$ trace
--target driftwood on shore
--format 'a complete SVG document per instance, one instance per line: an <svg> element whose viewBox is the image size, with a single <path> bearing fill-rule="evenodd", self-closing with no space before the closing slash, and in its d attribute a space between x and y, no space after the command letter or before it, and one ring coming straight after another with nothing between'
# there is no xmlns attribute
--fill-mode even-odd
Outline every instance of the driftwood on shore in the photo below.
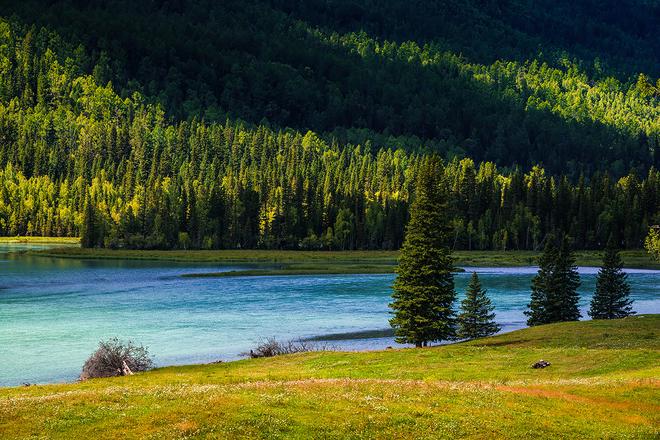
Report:
<svg viewBox="0 0 660 440"><path fill-rule="evenodd" d="M122 361L121 375L124 376L133 375L133 373L130 368L127 364L125 360Z"/></svg>

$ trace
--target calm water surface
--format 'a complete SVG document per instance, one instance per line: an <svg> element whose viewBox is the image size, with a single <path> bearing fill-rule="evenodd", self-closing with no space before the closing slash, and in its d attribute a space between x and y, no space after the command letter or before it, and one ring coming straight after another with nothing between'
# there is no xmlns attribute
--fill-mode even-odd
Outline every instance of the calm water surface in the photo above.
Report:
<svg viewBox="0 0 660 440"><path fill-rule="evenodd" d="M180 278L183 273L237 269L229 266L130 261L86 261L33 257L16 254L4 254L0 246L0 385L14 385L24 382L37 383L75 380L86 358L95 348L99 340L115 336L136 341L149 347L159 365L179 364L234 359L265 337L289 339L336 333L388 328L388 305L394 275L348 275L199 278ZM529 299L529 285L536 268L476 268L496 307L497 319L508 330L525 326L523 312ZM628 270L635 310L641 313L660 313L660 271ZM391 338L331 342L342 349L382 348L394 344ZM581 305L584 314L594 287L596 268L582 268ZM469 273L456 274L457 289L462 293L469 278Z"/></svg>

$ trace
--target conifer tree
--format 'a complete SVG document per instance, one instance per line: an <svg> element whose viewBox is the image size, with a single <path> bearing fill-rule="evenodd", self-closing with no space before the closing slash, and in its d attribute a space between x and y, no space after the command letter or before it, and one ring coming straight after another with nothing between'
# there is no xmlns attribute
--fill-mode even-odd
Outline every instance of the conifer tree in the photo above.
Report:
<svg viewBox="0 0 660 440"><path fill-rule="evenodd" d="M572 251L568 235L563 235L555 266L555 287L548 298L547 311L550 322L573 321L579 320L581 316L578 305L579 301L579 296L577 289L580 285L580 279L575 262L575 258Z"/></svg>
<svg viewBox="0 0 660 440"><path fill-rule="evenodd" d="M85 199L83 211L83 221L81 227L81 247L86 248L91 248L95 246L97 237L96 238L95 215L94 210L89 193L87 193Z"/></svg>
<svg viewBox="0 0 660 440"><path fill-rule="evenodd" d="M575 259L571 250L568 237L564 234L559 249L555 244L555 239L552 235L548 237L545 249L540 261L538 274L534 278L532 282L532 292L528 310L524 312L528 317L527 324L531 326L556 322L577 320L581 317L578 306L579 298L577 290L580 284L579 276L575 263Z"/></svg>
<svg viewBox="0 0 660 440"><path fill-rule="evenodd" d="M648 235L645 240L645 247L649 253L655 260L660 261L660 226L655 225L650 228Z"/></svg>
<svg viewBox="0 0 660 440"><path fill-rule="evenodd" d="M589 315L592 319L614 319L626 317L636 313L631 309L632 301L629 297L630 293L630 287L627 281L627 274L622 270L623 264L618 251L612 238L611 237L606 248L602 266L598 273L595 293L592 299Z"/></svg>
<svg viewBox="0 0 660 440"><path fill-rule="evenodd" d="M554 269L558 255L558 251L555 244L553 235L546 238L546 244L542 255L539 262L539 269L537 275L532 279L531 297L528 309L524 313L528 318L526 323L530 326L544 324L549 322L546 311L549 293L554 289Z"/></svg>
<svg viewBox="0 0 660 440"><path fill-rule="evenodd" d="M474 272L467 287L466 297L461 303L461 312L458 318L458 337L465 339L474 339L489 336L498 332L501 327L494 321L495 315L493 312L494 308L484 289L483 290L480 281L476 272Z"/></svg>
<svg viewBox="0 0 660 440"><path fill-rule="evenodd" d="M411 207L411 217L406 229L406 237L402 248L394 286L393 301L390 305L395 316L389 321L395 330L396 341L402 343L413 343L418 347L425 346L429 342L449 339L455 337L455 313L452 307L456 296L452 271L453 263L450 251L447 243L449 234L446 190L441 183L442 167L439 157L432 156L425 159L420 167L416 185L415 199Z"/></svg>

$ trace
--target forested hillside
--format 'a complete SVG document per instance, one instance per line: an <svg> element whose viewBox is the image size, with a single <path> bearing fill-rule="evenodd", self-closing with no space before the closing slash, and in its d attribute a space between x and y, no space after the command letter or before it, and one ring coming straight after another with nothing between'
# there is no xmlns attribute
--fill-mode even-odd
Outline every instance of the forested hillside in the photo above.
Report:
<svg viewBox="0 0 660 440"><path fill-rule="evenodd" d="M607 2L531 1L481 2L464 0L409 2L402 0L374 1L222 1L199 0L157 1L40 1L5 2L5 14L15 13L21 23L54 29L63 37L54 52L75 59L82 73L93 73L96 83L105 86L109 80L123 98L137 91L179 120L195 117L222 122L228 117L335 135L340 143L371 143L378 146L417 148L423 143L445 154L465 154L476 160L491 160L503 165L517 164L528 168L541 162L552 173L569 172L576 179L580 172L611 169L622 176L631 167L659 166L656 153L660 120L656 79L660 70L659 30L660 7L641 1Z"/></svg>
<svg viewBox="0 0 660 440"><path fill-rule="evenodd" d="M219 248L248 247L326 249L399 248L420 156L435 151L445 158L444 181L450 194L454 247L472 249L536 249L547 233L559 229L569 232L579 248L599 248L613 232L624 247L640 247L649 225L659 221L660 189L657 148L660 137L660 93L657 19L660 9L649 2L627 1L591 14L587 2L576 6L562 1L540 7L524 1L494 2L331 2L91 1L0 1L0 211L0 235L82 235L87 246L151 248L190 247Z"/></svg>

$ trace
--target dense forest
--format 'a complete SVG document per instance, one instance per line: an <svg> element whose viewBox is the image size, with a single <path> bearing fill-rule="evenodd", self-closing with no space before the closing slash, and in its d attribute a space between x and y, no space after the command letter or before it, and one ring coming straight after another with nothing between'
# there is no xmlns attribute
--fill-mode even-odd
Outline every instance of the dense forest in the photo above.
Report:
<svg viewBox="0 0 660 440"><path fill-rule="evenodd" d="M590 15L588 9L561 1L540 9L525 2L419 2L419 8L404 8L405 2L294 2L126 1L28 1L3 4L0 26L0 235L82 235L85 246L179 248L397 249L401 244L421 157L433 151L445 158L442 180L449 190L453 247L465 249L538 249L549 232L566 230L580 248L601 248L612 233L623 247L641 247L649 226L660 221L660 183L657 150L660 139L660 93L657 30L653 23L660 9L648 2L628 1ZM547 27L563 16L562 35L536 33L520 17L521 10ZM571 38L585 16L589 17L584 36ZM631 9L632 16L616 14Z"/></svg>
<svg viewBox="0 0 660 440"><path fill-rule="evenodd" d="M657 154L660 118L657 76L660 71L659 31L660 7L640 0L619 2L529 2L522 0L491 2L461 0L410 2L402 0L374 1L227 1L193 0L149 1L25 1L8 3L2 10L32 31L36 50L49 46L62 63L69 56L81 73L92 73L97 84L105 86L110 80L121 98L130 98L136 90L150 103L159 103L168 118L225 122L227 118L313 131L336 142L415 150L422 144L446 155L466 155L477 161L489 160L505 166L516 164L528 169L540 163L551 173L568 173L576 180L580 173L609 170L621 177L632 167L641 172L659 164ZM59 36L42 34L42 27L57 31Z"/></svg>

